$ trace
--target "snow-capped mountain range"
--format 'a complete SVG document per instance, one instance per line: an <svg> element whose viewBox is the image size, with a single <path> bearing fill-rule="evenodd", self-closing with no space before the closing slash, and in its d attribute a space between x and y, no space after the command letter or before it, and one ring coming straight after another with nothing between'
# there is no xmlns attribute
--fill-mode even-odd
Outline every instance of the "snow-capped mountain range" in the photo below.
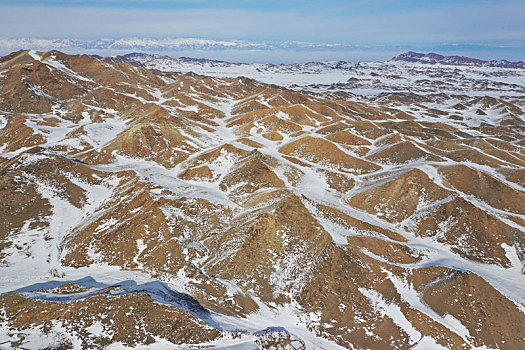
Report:
<svg viewBox="0 0 525 350"><path fill-rule="evenodd" d="M396 53L409 51L468 52L490 52L513 53L520 52L521 47L485 45L480 44L458 43L454 44L446 43L423 46L403 44L377 45L365 45L345 43L330 43L297 41L292 40L284 41L260 41L200 38L183 37L179 38L168 37L164 38L144 37L100 38L91 39L81 38L44 38L26 37L12 38L2 37L0 41L0 52L7 53L24 48L44 51L56 49L76 53L95 53L103 55L113 55L119 53L137 52L158 53L166 53L200 51L258 51L264 52L279 51L313 52L318 51L331 52L350 52L363 54L361 57L366 57L363 53L377 54L381 53L381 60L387 59L386 53Z"/></svg>
<svg viewBox="0 0 525 350"><path fill-rule="evenodd" d="M70 50L96 50L131 51L145 51L149 52L156 51L197 50L222 50L229 49L252 50L284 50L288 49L321 50L342 50L346 49L377 50L387 48L387 46L366 46L346 44L313 43L298 41L268 42L263 41L259 42L242 40L216 40L197 38L122 38L112 39L108 38L94 39L48 39L26 38L2 38L0 41L0 50L7 51L22 48L32 48L36 50L47 50L51 49ZM389 49L398 49L402 46L388 46Z"/></svg>

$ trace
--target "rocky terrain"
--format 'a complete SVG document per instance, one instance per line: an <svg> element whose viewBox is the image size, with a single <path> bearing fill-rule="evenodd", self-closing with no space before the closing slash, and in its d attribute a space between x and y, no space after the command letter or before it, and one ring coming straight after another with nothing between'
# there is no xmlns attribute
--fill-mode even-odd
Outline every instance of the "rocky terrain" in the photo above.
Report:
<svg viewBox="0 0 525 350"><path fill-rule="evenodd" d="M198 349L523 349L525 345L525 78L523 69L400 62L370 63L329 62L300 65L248 65L144 55L112 58L67 55L57 51L41 52L22 50L0 58L0 259L0 348L30 349Z"/></svg>

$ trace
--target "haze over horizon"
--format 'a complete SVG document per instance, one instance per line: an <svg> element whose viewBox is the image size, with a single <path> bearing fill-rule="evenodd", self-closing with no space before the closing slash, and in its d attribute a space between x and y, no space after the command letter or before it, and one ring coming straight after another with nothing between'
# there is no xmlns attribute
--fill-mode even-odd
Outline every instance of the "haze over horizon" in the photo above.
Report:
<svg viewBox="0 0 525 350"><path fill-rule="evenodd" d="M424 3L411 0L395 1L386 0L364 1L350 1L334 0L322 2L293 0L285 2L274 1L146 0L125 1L121 0L99 1L74 0L70 1L59 0L45 1L28 0L16 1L0 0L0 43L0 53L4 54L14 49L13 41L19 40L21 48L32 48L23 45L39 39L59 40L63 46L57 48L73 53L86 51L106 55L127 53L131 50L80 46L63 44L64 40L85 42L108 38L113 40L135 38L147 38L157 40L194 38L218 41L251 43L251 47L212 47L154 48L141 50L175 56L186 56L235 61L285 63L319 60L347 60L351 61L384 60L405 51L435 52L446 55L461 55L485 59L525 60L525 26L521 17L525 10L524 1L506 0L497 2L464 0L460 1L428 1ZM308 43L307 47L286 44L290 42Z"/></svg>

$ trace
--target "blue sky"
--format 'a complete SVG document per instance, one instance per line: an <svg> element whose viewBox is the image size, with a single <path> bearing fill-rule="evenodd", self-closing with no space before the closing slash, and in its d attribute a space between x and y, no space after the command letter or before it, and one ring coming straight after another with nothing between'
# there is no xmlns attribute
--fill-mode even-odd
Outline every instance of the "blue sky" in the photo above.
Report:
<svg viewBox="0 0 525 350"><path fill-rule="evenodd" d="M47 1L25 0L8 1L0 0L0 38L25 37L50 38L92 38L149 37L159 38L174 37L194 37L221 40L278 41L296 40L317 43L338 43L368 46L395 45L422 47L435 47L442 44L477 44L508 48L500 54L525 59L525 0L502 0L496 1L476 0L400 0L328 0L322 1L300 0L235 0L231 1L217 0L137 0L133 1L117 0L51 0Z"/></svg>

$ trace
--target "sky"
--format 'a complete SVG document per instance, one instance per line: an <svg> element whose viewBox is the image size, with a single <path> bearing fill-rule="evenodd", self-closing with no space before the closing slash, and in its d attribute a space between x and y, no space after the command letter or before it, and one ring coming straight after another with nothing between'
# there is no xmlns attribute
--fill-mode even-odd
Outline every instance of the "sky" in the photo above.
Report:
<svg viewBox="0 0 525 350"><path fill-rule="evenodd" d="M352 51L361 53L363 57L381 56L380 52L391 53L409 48L437 51L446 54L469 54L479 58L525 60L525 0L455 0L326 0L322 1L304 0L229 0L137 0L133 1L117 0L0 0L0 38L23 38L86 39L139 37L144 38L197 38L217 40L241 40L253 42L272 42L299 41L317 44L344 44L367 48L364 53L362 49L327 51L327 55L345 59ZM293 60L293 52L276 51L285 60ZM217 52L204 52L199 55L220 56ZM322 56L322 50L316 50L316 56ZM297 55L308 56L304 51Z"/></svg>

